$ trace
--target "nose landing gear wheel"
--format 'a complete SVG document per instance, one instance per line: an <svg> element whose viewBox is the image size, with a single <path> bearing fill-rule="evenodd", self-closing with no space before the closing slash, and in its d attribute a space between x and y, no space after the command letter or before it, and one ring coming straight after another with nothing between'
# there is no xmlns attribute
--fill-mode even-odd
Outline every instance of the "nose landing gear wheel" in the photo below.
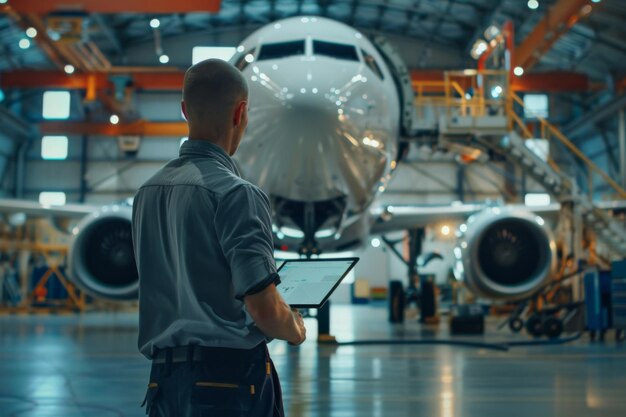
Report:
<svg viewBox="0 0 626 417"><path fill-rule="evenodd" d="M526 323L526 329L529 334L537 338L542 336L543 332L543 323L541 318L538 314L534 314L529 317Z"/></svg>

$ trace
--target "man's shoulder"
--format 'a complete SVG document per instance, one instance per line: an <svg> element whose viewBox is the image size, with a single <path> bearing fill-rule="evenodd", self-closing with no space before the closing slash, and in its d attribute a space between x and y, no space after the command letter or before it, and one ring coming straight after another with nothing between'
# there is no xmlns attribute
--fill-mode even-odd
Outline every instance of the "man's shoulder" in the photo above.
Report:
<svg viewBox="0 0 626 417"><path fill-rule="evenodd" d="M232 176L235 177L231 179L223 193L220 193L222 197L228 195L254 195L255 197L267 199L267 197L263 190L254 184L238 176L234 175Z"/></svg>
<svg viewBox="0 0 626 417"><path fill-rule="evenodd" d="M208 192L218 198L223 197L231 193L251 191L256 194L265 195L260 188L232 172L214 159L206 158L191 161L179 158L171 161L158 171L140 187L139 191L160 186L191 186Z"/></svg>
<svg viewBox="0 0 626 417"><path fill-rule="evenodd" d="M140 190L153 187L166 186L164 187L179 186L194 186L218 193L220 188L215 186L226 183L229 179L228 170L222 170L220 165L214 161L208 158L201 160L191 160L184 158L177 158L170 161L161 168L140 187Z"/></svg>

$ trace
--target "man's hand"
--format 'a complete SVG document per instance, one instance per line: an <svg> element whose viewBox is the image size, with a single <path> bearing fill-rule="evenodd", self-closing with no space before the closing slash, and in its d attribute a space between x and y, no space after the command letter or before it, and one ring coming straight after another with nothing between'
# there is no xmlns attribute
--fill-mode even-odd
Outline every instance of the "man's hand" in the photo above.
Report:
<svg viewBox="0 0 626 417"><path fill-rule="evenodd" d="M300 337L298 340L293 341L289 341L289 344L294 345L299 345L306 340L306 327L304 326L303 317L297 308L292 308L292 313L298 329Z"/></svg>
<svg viewBox="0 0 626 417"><path fill-rule="evenodd" d="M306 331L301 314L297 310L293 311L284 301L276 289L275 284L270 284L267 288L258 293L247 296L244 299L247 310L259 329L268 337L287 341L294 345L301 344L306 338Z"/></svg>

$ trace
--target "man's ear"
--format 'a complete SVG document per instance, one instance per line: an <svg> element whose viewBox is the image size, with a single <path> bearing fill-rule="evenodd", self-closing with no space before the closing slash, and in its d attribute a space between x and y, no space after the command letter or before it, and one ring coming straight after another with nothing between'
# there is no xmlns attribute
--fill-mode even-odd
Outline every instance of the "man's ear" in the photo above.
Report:
<svg viewBox="0 0 626 417"><path fill-rule="evenodd" d="M181 110L184 117L187 122L189 119L187 113L186 107L186 103L183 101L181 101Z"/></svg>
<svg viewBox="0 0 626 417"><path fill-rule="evenodd" d="M235 109L235 111L233 115L233 126L236 127L240 125L242 123L245 110L246 110L248 104L247 101L242 101L240 102L239 102Z"/></svg>

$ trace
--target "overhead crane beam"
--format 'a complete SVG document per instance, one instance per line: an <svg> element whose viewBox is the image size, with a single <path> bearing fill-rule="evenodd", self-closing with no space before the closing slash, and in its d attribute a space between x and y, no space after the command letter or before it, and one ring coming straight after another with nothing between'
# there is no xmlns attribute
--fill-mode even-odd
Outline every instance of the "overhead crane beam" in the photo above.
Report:
<svg viewBox="0 0 626 417"><path fill-rule="evenodd" d="M109 80L109 73L77 73L69 75L61 71L20 70L2 73L0 79L0 88L31 88L46 89L50 88L74 90L89 90L96 91L113 88L113 84ZM585 92L597 89L585 74L563 71L555 71L543 73L528 73L521 77L514 77L512 81L512 90L517 91L574 92ZM185 72L173 68L166 71L156 71L151 67L113 67L115 73L127 73L132 87L139 90L181 91ZM444 81L444 71L430 71L412 70L411 75L413 82L426 81Z"/></svg>
<svg viewBox="0 0 626 417"><path fill-rule="evenodd" d="M144 120L138 120L133 122L121 123L115 125L108 122L79 122L53 121L43 122L38 124L39 130L42 135L90 135L113 136L140 136L183 137L188 135L188 128L186 122L151 122Z"/></svg>
<svg viewBox="0 0 626 417"><path fill-rule="evenodd" d="M0 88L52 88L73 90L77 89L82 90L93 88L97 90L113 88L113 84L109 80L110 73L97 72L93 73L77 73L69 75L61 71L39 70L19 70L2 73L0 79ZM133 88L148 90L181 90L185 73L177 69L173 69L165 71L152 71L152 67L116 67L113 73L128 74Z"/></svg>
<svg viewBox="0 0 626 417"><path fill-rule="evenodd" d="M548 11L522 43L515 49L515 53L513 59L513 67L521 66L527 73L535 64L537 64L543 55L548 52L555 42L582 18L590 13L595 5L591 0L559 0Z"/></svg>
<svg viewBox="0 0 626 417"><path fill-rule="evenodd" d="M11 9L18 13L30 13L43 15L55 12L76 12L99 13L145 13L164 14L198 12L219 12L222 0L186 0L182 1L160 0L49 0L9 0L7 4L0 7L0 11Z"/></svg>

